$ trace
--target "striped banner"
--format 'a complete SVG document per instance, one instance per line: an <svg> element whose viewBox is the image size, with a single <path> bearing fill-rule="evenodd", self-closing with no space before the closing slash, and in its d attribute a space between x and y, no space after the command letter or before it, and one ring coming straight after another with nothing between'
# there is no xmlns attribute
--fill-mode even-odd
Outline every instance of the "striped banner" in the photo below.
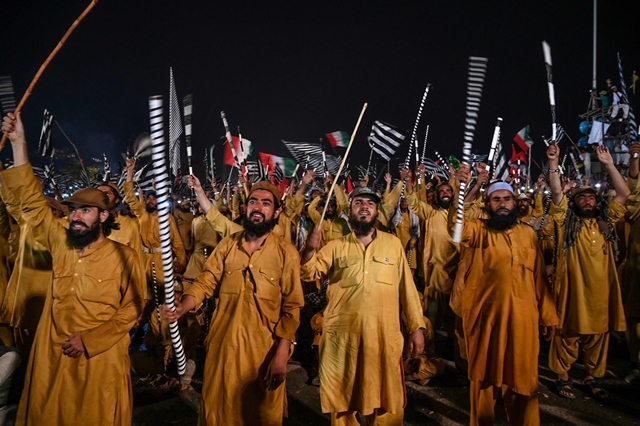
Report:
<svg viewBox="0 0 640 426"><path fill-rule="evenodd" d="M406 131L378 120L376 120L373 125L368 140L370 147L378 156L383 162L387 162L391 160L396 150L404 140L406 137Z"/></svg>
<svg viewBox="0 0 640 426"><path fill-rule="evenodd" d="M189 175L193 175L192 162L192 149L191 145L192 123L192 94L189 94L183 98L184 119L185 121L185 137Z"/></svg>
<svg viewBox="0 0 640 426"><path fill-rule="evenodd" d="M178 102L174 79L172 68L170 68L170 80L169 103L169 161L172 172L174 176L178 176L180 174L181 164L180 141L180 137L183 131L180 114L180 107Z"/></svg>
<svg viewBox="0 0 640 426"><path fill-rule="evenodd" d="M171 183L169 176L165 158L166 146L165 142L163 118L163 101L161 96L154 96L149 98L150 121L152 144L152 163L156 186L158 213L158 217L160 232L162 259L165 281L165 302L170 309L175 312L174 280L173 271L173 256L170 232L170 223L169 200ZM177 362L178 375L183 376L186 370L186 359L181 340L177 320L169 324L171 338Z"/></svg>
<svg viewBox="0 0 640 426"><path fill-rule="evenodd" d="M0 104L2 107L2 114L3 116L10 112L14 111L16 107L15 94L12 81L10 76L0 76Z"/></svg>
<svg viewBox="0 0 640 426"><path fill-rule="evenodd" d="M620 81L621 91L623 98L624 103L628 104L629 108L628 116L629 120L628 126L629 125L628 139L631 143L638 140L638 126L636 120L635 114L631 105L628 99L626 81L625 83L621 60L619 51L617 53L618 65L620 77Z"/></svg>
<svg viewBox="0 0 640 426"><path fill-rule="evenodd" d="M553 81L552 71L552 67L551 50L549 44L545 41L542 42L544 57L545 65L547 77L548 88L550 105L552 120L552 135L551 137L552 143L556 143L557 137L557 130L555 93Z"/></svg>
<svg viewBox="0 0 640 426"><path fill-rule="evenodd" d="M488 59L483 57L475 57L471 56L469 60L465 125L463 152L463 156L462 160L463 164L470 164L470 159L472 147L478 116L484 81L486 73ZM466 182L462 181L459 184L458 205L457 214L453 237L453 241L457 243L461 241L463 218L463 213Z"/></svg>

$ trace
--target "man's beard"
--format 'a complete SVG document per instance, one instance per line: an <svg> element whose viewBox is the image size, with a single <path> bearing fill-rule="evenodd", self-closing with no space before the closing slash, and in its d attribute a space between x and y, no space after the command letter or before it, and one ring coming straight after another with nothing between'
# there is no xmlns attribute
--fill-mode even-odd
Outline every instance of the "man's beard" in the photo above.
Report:
<svg viewBox="0 0 640 426"><path fill-rule="evenodd" d="M369 222L359 220L356 215L353 214L349 215L348 222L352 230L358 235L365 235L369 233L375 226L378 218L378 213L376 213Z"/></svg>
<svg viewBox="0 0 640 426"><path fill-rule="evenodd" d="M518 211L518 216L520 217L524 217L528 215L529 213L529 206L524 207L515 209Z"/></svg>
<svg viewBox="0 0 640 426"><path fill-rule="evenodd" d="M449 208L451 204L451 198L448 199L450 200L446 200L446 201L439 198L438 197L437 202L438 206L444 209L449 209Z"/></svg>
<svg viewBox="0 0 640 426"><path fill-rule="evenodd" d="M581 218L595 218L599 216L599 209L594 207L592 210L585 210L574 204L573 209L576 215Z"/></svg>
<svg viewBox="0 0 640 426"><path fill-rule="evenodd" d="M243 216L242 224L247 234L252 237L261 237L270 232L275 226L278 222L278 220L274 218L268 220L262 215L263 219L262 222L254 223L251 219L246 216Z"/></svg>
<svg viewBox="0 0 640 426"><path fill-rule="evenodd" d="M82 249L86 247L98 239L100 235L101 223L97 220L89 229L81 231L72 229L70 228L66 230L67 236L67 240L66 242L68 247L76 249ZM70 226L76 223L82 223L80 222L71 222Z"/></svg>
<svg viewBox="0 0 640 426"><path fill-rule="evenodd" d="M156 211L157 211L157 206L152 206L148 204L146 206L146 210L148 213L152 213Z"/></svg>
<svg viewBox="0 0 640 426"><path fill-rule="evenodd" d="M513 209L506 215L501 215L496 212L490 211L492 210L487 210L489 217L487 223L488 227L495 230L502 231L507 230L513 227L518 221L518 213L517 209Z"/></svg>

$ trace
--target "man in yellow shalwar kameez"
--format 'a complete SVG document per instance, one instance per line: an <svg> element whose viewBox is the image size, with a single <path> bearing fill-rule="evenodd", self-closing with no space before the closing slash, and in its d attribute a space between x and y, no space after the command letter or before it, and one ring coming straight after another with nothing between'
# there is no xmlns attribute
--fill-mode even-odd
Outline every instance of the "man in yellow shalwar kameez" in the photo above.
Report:
<svg viewBox="0 0 640 426"><path fill-rule="evenodd" d="M18 115L9 114L3 121L2 130L8 133L14 153L14 167L0 175L13 194L19 198L24 219L32 225L36 238L51 252L53 265L53 283L49 289L29 360L24 386L16 421L16 425L58 425L81 424L104 425L130 425L132 420L132 395L128 348L130 341L128 333L140 314L142 296L139 291L144 278L135 252L129 248L106 238L113 224L106 195L96 189L87 188L76 191L65 203L69 205L69 230L65 228L53 215L36 183L28 158L23 125Z"/></svg>
<svg viewBox="0 0 640 426"><path fill-rule="evenodd" d="M539 425L538 382L539 326L547 341L552 337L558 322L535 232L530 225L519 222L515 205L515 193L510 185L504 182L496 182L487 188L487 219L464 220L460 244L462 257L457 274L456 285L451 296L451 307L462 319L466 344L470 387L470 425L492 425L497 396L502 395L510 425ZM468 179L468 166L461 166L458 178L462 181ZM455 212L455 202L449 212L449 224L453 227Z"/></svg>
<svg viewBox="0 0 640 426"><path fill-rule="evenodd" d="M271 231L277 222L280 197L277 187L269 182L259 182L250 188L243 231L228 236L219 243L207 261L203 272L185 292L173 313L164 305L162 312L167 321L173 321L197 307L219 290L219 300L206 342L207 350L198 425L281 425L286 411L286 396L285 383L288 356L299 322L299 313L303 303L303 298L299 272L299 254L293 245Z"/></svg>
<svg viewBox="0 0 640 426"><path fill-rule="evenodd" d="M588 186L576 187L570 193L569 200L563 195L558 169L559 158L557 146L553 145L546 150L550 165L550 184L552 192L553 219L559 229L554 290L559 319L559 331L552 341L549 357L549 368L558 374L558 392L562 397L575 398L568 372L578 357L580 340L584 351L585 374L583 382L596 399L606 399L609 395L595 379L605 375L610 331L626 331L626 325L618 276L615 263L613 243L616 237L612 225L625 217L626 209L623 204L631 192L616 168L609 150L602 145L595 148L598 159L610 177L617 195L605 208L599 209L596 190Z"/></svg>
<svg viewBox="0 0 640 426"><path fill-rule="evenodd" d="M360 411L371 425L401 425L403 421L405 394L402 360L404 342L400 322L400 305L406 318L410 334L409 347L415 357L424 351L423 319L419 296L414 284L402 244L397 237L375 229L380 199L376 192L367 187L361 187L352 191L349 220L353 232L340 239L331 241L316 253L321 244L321 230L315 229L311 232L303 255L302 280L314 280L327 276L329 280L327 295L328 304L324 312L323 333L320 344L320 391L322 411L331 413L332 425L359 425L356 414Z"/></svg>

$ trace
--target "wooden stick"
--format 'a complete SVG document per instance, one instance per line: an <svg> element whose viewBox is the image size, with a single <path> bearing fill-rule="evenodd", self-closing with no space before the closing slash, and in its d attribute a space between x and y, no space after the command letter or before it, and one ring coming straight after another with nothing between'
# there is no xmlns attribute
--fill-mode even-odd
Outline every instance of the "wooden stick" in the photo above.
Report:
<svg viewBox="0 0 640 426"><path fill-rule="evenodd" d="M19 113L30 95L35 85L48 65L62 47L70 35L78 25L97 3L99 0L93 0L81 14L72 24L59 42L41 66L23 96L15 110L14 113ZM2 151L7 138L8 134L4 133L0 142L0 151Z"/></svg>
<svg viewBox="0 0 640 426"><path fill-rule="evenodd" d="M321 226L324 219L329 201L334 191L335 186L337 181L337 177L340 176L349 154L351 148L354 144L356 134L360 124L362 118L369 103L364 103L362 110L355 126L354 130L351 135L351 141L345 152L343 160L336 174L336 178L334 179L330 188L324 208L317 229L321 229Z"/></svg>

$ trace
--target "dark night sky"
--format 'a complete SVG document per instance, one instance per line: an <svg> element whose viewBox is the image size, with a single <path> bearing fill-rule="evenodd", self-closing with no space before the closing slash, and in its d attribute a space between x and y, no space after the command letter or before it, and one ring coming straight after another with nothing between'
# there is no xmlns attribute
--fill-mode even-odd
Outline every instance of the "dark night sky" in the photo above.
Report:
<svg viewBox="0 0 640 426"><path fill-rule="evenodd" d="M558 120L577 141L579 114L587 110L592 76L592 1L358 1L281 1L261 2L102 0L81 24L45 72L23 111L30 146L35 150L44 107L52 111L86 159L107 152L114 168L116 159L140 132L148 131L148 96L157 94L168 95L169 66L173 67L179 99L190 92L194 94L193 135L194 159L198 173L205 146L217 143L224 130L218 113L224 109L233 130L240 124L244 138L254 141L254 150L283 155L288 154L279 140L315 142L326 133L337 130L351 132L364 102L370 103L353 148L351 164L367 162L369 150L365 141L374 120L382 120L411 131L426 83L433 84L422 117L418 140L422 141L426 124L431 124L427 153L460 154L462 146L467 64L469 55L489 57L489 64L473 151L487 153L497 116L504 117L502 140L509 143L520 128L530 123L536 157L543 155L541 136L550 134L551 123L541 41L548 40L552 49ZM4 23L0 28L0 75L11 75L19 99L44 59L89 1L55 1L4 0L0 6ZM640 8L636 1L600 0L598 38L598 83L601 88L609 75L618 84L616 51L620 51L627 80L639 65L640 39L636 30ZM68 146L54 129L54 144ZM0 156L9 157L9 147Z"/></svg>

